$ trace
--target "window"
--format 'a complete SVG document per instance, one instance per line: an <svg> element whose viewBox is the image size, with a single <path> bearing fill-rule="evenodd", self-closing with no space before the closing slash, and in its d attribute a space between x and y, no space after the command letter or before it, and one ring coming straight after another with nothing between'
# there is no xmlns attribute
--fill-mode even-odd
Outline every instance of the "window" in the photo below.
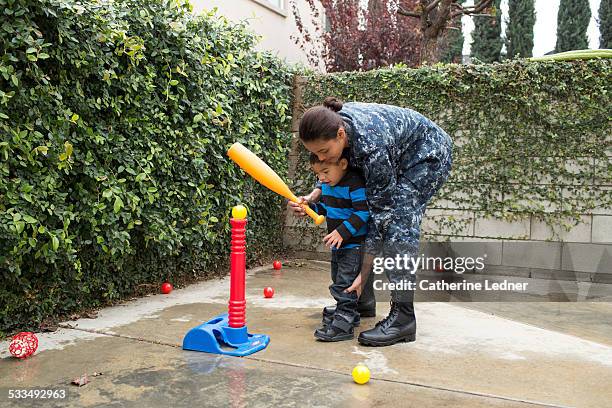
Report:
<svg viewBox="0 0 612 408"><path fill-rule="evenodd" d="M287 0L251 0L286 18L287 16L286 6L287 4Z"/></svg>
<svg viewBox="0 0 612 408"><path fill-rule="evenodd" d="M285 1L283 0L263 0L265 1L280 9L284 9L284 5Z"/></svg>

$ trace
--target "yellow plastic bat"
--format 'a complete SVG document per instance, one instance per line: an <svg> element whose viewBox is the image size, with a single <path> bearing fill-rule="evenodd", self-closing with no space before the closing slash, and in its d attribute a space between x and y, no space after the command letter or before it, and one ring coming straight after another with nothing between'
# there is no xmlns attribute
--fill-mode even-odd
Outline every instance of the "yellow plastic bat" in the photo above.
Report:
<svg viewBox="0 0 612 408"><path fill-rule="evenodd" d="M226 154L247 173L261 184L274 192L286 198L295 203L299 203L298 199L289 188L286 184L265 162L244 146L237 142L232 145ZM324 215L319 215L306 204L301 204L305 211L314 220L316 225L320 225L325 219Z"/></svg>

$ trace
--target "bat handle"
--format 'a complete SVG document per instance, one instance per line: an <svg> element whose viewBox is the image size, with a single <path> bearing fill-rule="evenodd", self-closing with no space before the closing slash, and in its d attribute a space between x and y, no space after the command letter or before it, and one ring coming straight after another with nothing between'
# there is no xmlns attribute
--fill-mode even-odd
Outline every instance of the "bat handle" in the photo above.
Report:
<svg viewBox="0 0 612 408"><path fill-rule="evenodd" d="M302 206L308 216L309 215L314 220L316 225L319 225L324 222L325 218L323 215L318 214L307 205L309 204L302 204Z"/></svg>

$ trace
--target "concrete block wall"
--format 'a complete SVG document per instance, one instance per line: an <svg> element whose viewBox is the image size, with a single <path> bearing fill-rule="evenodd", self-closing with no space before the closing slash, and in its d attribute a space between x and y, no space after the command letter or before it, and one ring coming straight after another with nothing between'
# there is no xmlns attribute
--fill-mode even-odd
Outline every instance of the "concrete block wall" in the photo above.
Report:
<svg viewBox="0 0 612 408"><path fill-rule="evenodd" d="M609 200L590 212L580 215L580 222L567 231L559 225L553 228L535 217L526 217L512 221L485 217L483 212L469 207L464 200L470 191L456 193L451 200L434 200L428 207L422 223L423 240L422 245L423 253L427 255L432 253L427 237L433 242L450 238L450 243L444 244L446 253L455 256L480 256L487 253L484 274L504 275L589 282L612 283L612 210ZM327 260L330 256L321 239L327 231L324 226L317 227L308 219L298 219L288 212L285 217L284 243L296 256L314 259ZM297 77L294 83L293 140L290 156L289 178L293 179L295 175L300 144L297 132L300 118L304 110L301 97L306 79ZM559 188L562 200L581 200L581 190L578 184L570 188ZM612 193L612 180L596 178L585 182ZM575 161L568 161L565 165L569 171L580 172L587 162L595 166L595 161L582 160L580 165ZM439 222L441 218L452 219L457 227L452 231ZM298 194L304 194L312 190L312 186L299 186ZM538 183L545 184L556 183L560 181L540 177ZM546 212L553 212L559 209L544 202ZM455 144L461 143L462 135L452 135Z"/></svg>

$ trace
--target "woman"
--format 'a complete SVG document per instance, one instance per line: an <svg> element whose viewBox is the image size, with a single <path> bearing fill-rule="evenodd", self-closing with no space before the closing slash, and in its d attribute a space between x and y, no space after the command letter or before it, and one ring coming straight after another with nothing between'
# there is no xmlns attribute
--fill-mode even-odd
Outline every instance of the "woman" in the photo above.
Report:
<svg viewBox="0 0 612 408"><path fill-rule="evenodd" d="M347 291L356 291L359 296L362 291L361 282L368 282L363 288L369 299L360 299L370 313L373 305L372 279L368 279L374 258L380 256L393 259L416 256L419 248L420 223L427 204L448 177L451 167L452 142L449 136L437 125L422 115L412 110L395 106L369 103L343 103L332 97L327 97L323 104L309 109L302 117L299 128L299 136L305 148L316 155L321 161L337 162L344 149L349 149L351 166L362 170L365 178L367 203L370 211L369 228L365 243L365 256L361 274ZM390 314L373 328L360 333L358 340L362 345L385 346L402 341L414 341L416 329L412 290L393 290ZM415 271L407 270L403 262L384 269L390 283L415 282ZM316 187L309 195L300 198L305 201L317 202L321 192L320 188ZM303 209L299 205L289 202L295 214L304 215Z"/></svg>

